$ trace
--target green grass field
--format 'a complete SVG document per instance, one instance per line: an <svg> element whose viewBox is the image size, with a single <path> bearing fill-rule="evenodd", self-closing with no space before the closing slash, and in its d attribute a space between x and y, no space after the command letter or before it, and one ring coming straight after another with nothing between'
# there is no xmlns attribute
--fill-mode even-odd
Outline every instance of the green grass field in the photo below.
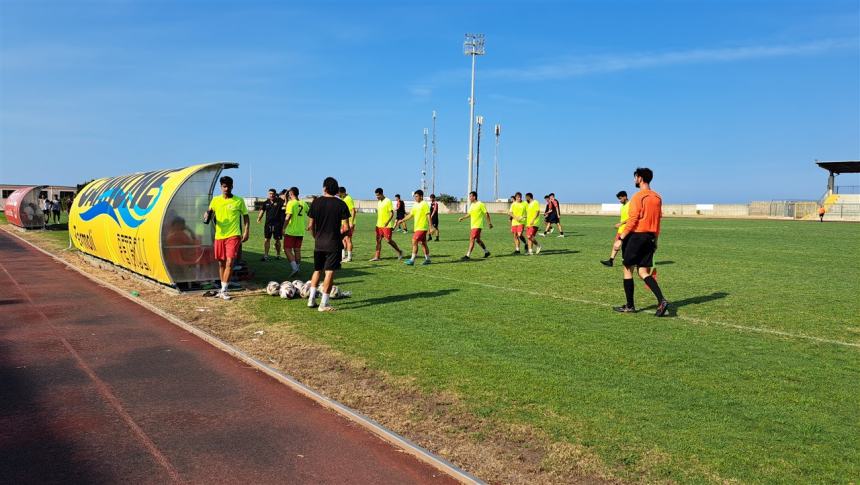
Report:
<svg viewBox="0 0 860 485"><path fill-rule="evenodd" d="M373 252L373 216L360 214L354 263L345 264L335 283L354 293L351 299L334 301L339 312L323 315L305 308L302 300L287 301L265 296L233 300L258 316L269 332L298 331L308 338L366 361L373 369L414 379L426 392L452 392L461 397L473 413L491 422L523 425L543 431L554 440L578 445L601 458L608 471L622 480L700 482L731 480L756 483L850 483L860 478L860 284L860 225L771 221L666 219L657 257L660 284L676 310L672 318L653 318L654 299L637 280L637 306L644 311L634 315L613 314L609 306L624 303L620 267L605 268L597 262L609 255L614 217L566 217L566 239L541 238L545 251L534 257L514 256L506 217L495 215L496 228L484 232L493 257L460 263L467 244L468 226L452 216L442 217L442 241L431 243L433 265L406 267L385 247L381 263L367 263ZM245 253L260 282L287 279L286 261L259 262L263 228L255 223ZM308 236L301 279L308 278L313 242ZM410 235L396 234L397 243L407 249ZM61 239L61 230L49 234Z"/></svg>
<svg viewBox="0 0 860 485"><path fill-rule="evenodd" d="M455 391L479 417L538 428L558 441L581 445L601 457L613 474L622 479L701 481L728 479L760 483L849 482L860 477L860 252L856 248L860 225L769 221L665 219L657 260L661 285L677 312L673 318L655 319L652 294L637 281L637 307L646 310L634 315L614 314L609 305L624 303L620 267L606 268L597 262L609 255L614 219L603 217L565 217L567 239L541 238L545 251L536 257L515 256L505 216L496 216L497 227L484 233L493 257L467 262L457 261L467 248L468 226L451 216L442 217L442 241L431 243L432 265L409 267L396 261L390 248L383 250L383 262L367 263L373 252L373 217L360 215L354 260L337 275L337 284L353 293L352 299L335 301L337 314L321 314L304 308L303 302L264 297L243 302L275 331L281 321L291 321L307 337L368 361L373 367L395 375L412 377L427 391ZM255 224L246 254L260 282L286 279L288 266L282 261L259 262L263 229ZM307 237L304 268L309 268L313 241ZM409 235L394 236L401 247L408 247Z"/></svg>

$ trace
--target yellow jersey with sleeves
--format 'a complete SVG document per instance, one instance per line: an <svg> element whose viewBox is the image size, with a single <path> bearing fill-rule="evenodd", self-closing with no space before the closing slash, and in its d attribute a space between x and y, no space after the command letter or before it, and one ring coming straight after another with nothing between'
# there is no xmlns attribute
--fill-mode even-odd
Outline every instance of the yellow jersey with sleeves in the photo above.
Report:
<svg viewBox="0 0 860 485"><path fill-rule="evenodd" d="M411 210L411 214L414 222L414 231L425 231L429 230L429 221L430 207L428 203L423 200L414 204Z"/></svg>
<svg viewBox="0 0 860 485"><path fill-rule="evenodd" d="M214 211L215 221L215 239L220 240L242 235L242 217L249 214L243 198L234 195L228 199L219 194L211 200L209 205L209 209Z"/></svg>
<svg viewBox="0 0 860 485"><path fill-rule="evenodd" d="M350 218L349 220L351 224L354 224L355 220L354 210L355 206L353 198L348 194L343 197L342 201L346 204L350 214Z"/></svg>
<svg viewBox="0 0 860 485"><path fill-rule="evenodd" d="M387 197L377 203L377 220L376 227L382 228L389 227L393 227L394 222L392 201ZM391 221L388 222L390 217Z"/></svg>
<svg viewBox="0 0 860 485"><path fill-rule="evenodd" d="M525 222L527 206L525 202L513 202L510 207L510 211L514 218L511 221L511 226L515 227L524 225L526 221Z"/></svg>
<svg viewBox="0 0 860 485"><path fill-rule="evenodd" d="M527 204L526 211L526 227L537 227L539 224L539 215L541 211L539 202L533 199L532 201Z"/></svg>
<svg viewBox="0 0 860 485"><path fill-rule="evenodd" d="M487 213L486 207L484 203L480 201L475 201L471 206L469 210L470 219L471 225L471 229L484 229L484 219Z"/></svg>
<svg viewBox="0 0 860 485"><path fill-rule="evenodd" d="M621 225L618 227L617 234L622 234L626 228L626 222L629 216L629 202L622 205L620 212L620 219Z"/></svg>
<svg viewBox="0 0 860 485"><path fill-rule="evenodd" d="M290 200L286 207L286 211L291 217L286 229L286 234L295 237L303 237L306 231L307 225L308 204L304 201L296 200Z"/></svg>

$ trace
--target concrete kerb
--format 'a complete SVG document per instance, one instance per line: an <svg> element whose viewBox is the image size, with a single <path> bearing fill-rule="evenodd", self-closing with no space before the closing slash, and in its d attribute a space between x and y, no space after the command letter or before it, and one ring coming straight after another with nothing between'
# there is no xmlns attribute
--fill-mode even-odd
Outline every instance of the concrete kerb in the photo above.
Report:
<svg viewBox="0 0 860 485"><path fill-rule="evenodd" d="M294 378L263 363L230 344L139 298L133 297L120 288L85 272L70 263L43 249L4 227L0 227L9 234L101 286L105 287L158 315L222 351L266 374L309 399L359 425L390 444L403 450L410 455L463 483L470 484L485 484L482 480L460 469L453 464L381 425L365 415L319 393Z"/></svg>

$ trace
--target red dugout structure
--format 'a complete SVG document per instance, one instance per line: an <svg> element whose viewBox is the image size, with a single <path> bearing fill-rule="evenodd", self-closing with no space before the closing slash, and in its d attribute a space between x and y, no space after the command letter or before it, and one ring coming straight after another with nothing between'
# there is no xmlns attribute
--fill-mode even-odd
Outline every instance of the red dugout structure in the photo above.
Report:
<svg viewBox="0 0 860 485"><path fill-rule="evenodd" d="M27 229L42 228L45 226L46 220L40 205L39 195L46 186L32 186L30 187L25 187L15 190L7 199L5 207L5 215L8 221L12 224Z"/></svg>

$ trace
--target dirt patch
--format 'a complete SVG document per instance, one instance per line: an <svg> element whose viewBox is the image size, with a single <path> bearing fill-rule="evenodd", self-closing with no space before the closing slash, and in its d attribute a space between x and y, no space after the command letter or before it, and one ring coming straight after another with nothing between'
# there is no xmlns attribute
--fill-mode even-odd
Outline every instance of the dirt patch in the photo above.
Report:
<svg viewBox="0 0 860 485"><path fill-rule="evenodd" d="M554 442L545 433L527 426L517 426L482 418L470 412L458 396L448 393L429 394L419 389L410 379L394 377L368 367L365 362L309 340L298 333L290 322L277 322L277 329L272 329L272 321L262 325L238 305L196 295L182 294L116 269L112 265L87 257L76 251L62 251L64 246L37 233L26 233L21 236L52 252L87 273L129 292L137 291L140 298L239 348L255 358L299 380L313 389L362 413L397 433L490 483L533 484L622 483L601 459L582 446L565 442ZM233 294L239 299L255 297L263 292L262 288L252 288L246 292Z"/></svg>

